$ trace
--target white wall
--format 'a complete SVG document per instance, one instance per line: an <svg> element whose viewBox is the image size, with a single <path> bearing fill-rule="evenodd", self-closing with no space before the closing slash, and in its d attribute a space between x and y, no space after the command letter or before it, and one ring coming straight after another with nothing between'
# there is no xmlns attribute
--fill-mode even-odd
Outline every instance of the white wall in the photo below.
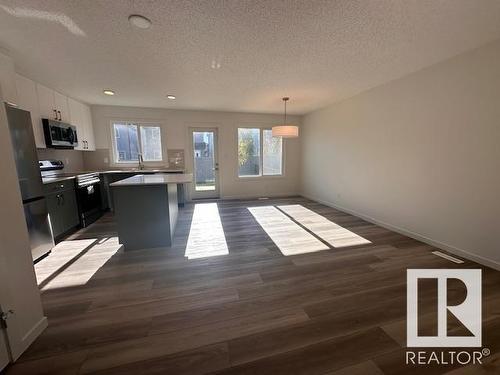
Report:
<svg viewBox="0 0 500 375"><path fill-rule="evenodd" d="M162 140L167 149L184 149L186 157L186 167L188 171L192 171L192 162L188 132L190 126L202 127L207 126L218 128L219 142L220 185L222 198L232 198L289 195L299 194L299 168L300 162L299 155L300 147L298 139L289 139L284 142L285 161L284 176L278 177L265 177L245 179L237 178L237 131L238 125L262 127L274 125L282 121L282 116L276 115L199 111L175 110L110 106L92 106L93 123L97 152L91 156L84 153L85 167L95 169L96 167L109 168L109 165L96 163L96 156L101 158L108 157L111 162L111 155L109 151L111 143L111 121L116 120L123 120L153 122L161 123L162 129ZM300 117L291 116L289 120L300 126ZM162 153L166 155L165 148Z"/></svg>
<svg viewBox="0 0 500 375"><path fill-rule="evenodd" d="M302 129L302 191L305 196L317 199L425 240L446 249L500 268L500 41L493 43L389 83L305 116Z"/></svg>

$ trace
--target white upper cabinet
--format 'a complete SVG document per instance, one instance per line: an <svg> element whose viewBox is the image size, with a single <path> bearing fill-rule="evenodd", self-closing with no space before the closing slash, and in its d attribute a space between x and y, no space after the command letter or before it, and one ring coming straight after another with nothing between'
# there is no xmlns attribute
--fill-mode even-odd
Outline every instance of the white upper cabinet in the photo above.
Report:
<svg viewBox="0 0 500 375"><path fill-rule="evenodd" d="M78 144L75 148L77 150L85 150L85 144L84 140L85 136L85 128L83 118L83 104L71 98L68 98L68 106L71 119L71 125L76 126L77 130L77 134Z"/></svg>
<svg viewBox="0 0 500 375"><path fill-rule="evenodd" d="M35 82L16 73L16 85L18 96L18 107L31 113L32 125L37 149L38 148L46 148L39 107L37 91Z"/></svg>
<svg viewBox="0 0 500 375"><path fill-rule="evenodd" d="M76 150L91 151L95 150L95 143L94 139L90 107L71 98L68 98L68 103L71 120L71 124L77 127L78 146L75 148Z"/></svg>
<svg viewBox="0 0 500 375"><path fill-rule="evenodd" d="M68 123L71 121L70 117L68 105L68 98L64 95L57 92L40 84L37 84L37 91L41 117L44 118L52 119Z"/></svg>
<svg viewBox="0 0 500 375"><path fill-rule="evenodd" d="M15 105L18 105L18 99L15 79L15 75L14 62L10 57L5 55L0 52L0 96L4 102L8 102Z"/></svg>
<svg viewBox="0 0 500 375"><path fill-rule="evenodd" d="M59 93L47 87L19 75L15 75L15 82L19 95L18 106L23 109L30 111L31 113L36 144L37 148L46 148L44 138L43 127L41 119L45 118L53 120L58 120L73 125L77 128L78 146L74 148L78 150L91 151L95 150L95 144L90 107L87 105Z"/></svg>
<svg viewBox="0 0 500 375"><path fill-rule="evenodd" d="M71 120L68 105L68 97L59 93L55 91L54 92L54 97L55 109L57 110L58 114L59 120L63 122L70 123Z"/></svg>
<svg viewBox="0 0 500 375"><path fill-rule="evenodd" d="M88 105L84 105L84 117L86 125L86 142L87 150L92 151L96 151L95 142L92 118L91 111L90 107Z"/></svg>
<svg viewBox="0 0 500 375"><path fill-rule="evenodd" d="M37 83L36 86L39 106L39 110L41 118L44 118L56 120L59 118L55 104L54 90L53 90L42 85Z"/></svg>

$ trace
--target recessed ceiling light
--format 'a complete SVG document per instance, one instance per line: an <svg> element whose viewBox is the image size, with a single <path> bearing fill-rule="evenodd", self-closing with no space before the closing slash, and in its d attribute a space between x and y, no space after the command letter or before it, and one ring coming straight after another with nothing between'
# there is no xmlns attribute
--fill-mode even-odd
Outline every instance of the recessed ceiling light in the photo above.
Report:
<svg viewBox="0 0 500 375"><path fill-rule="evenodd" d="M171 100L175 100L176 98L176 96L174 95L167 95L167 98Z"/></svg>
<svg viewBox="0 0 500 375"><path fill-rule="evenodd" d="M152 23L149 19L143 16L139 15L130 15L128 19L131 24L139 28L143 29L147 29L151 27Z"/></svg>
<svg viewBox="0 0 500 375"><path fill-rule="evenodd" d="M109 89L105 89L104 91L103 89L103 93L106 95L112 96L116 94L115 93L114 91Z"/></svg>

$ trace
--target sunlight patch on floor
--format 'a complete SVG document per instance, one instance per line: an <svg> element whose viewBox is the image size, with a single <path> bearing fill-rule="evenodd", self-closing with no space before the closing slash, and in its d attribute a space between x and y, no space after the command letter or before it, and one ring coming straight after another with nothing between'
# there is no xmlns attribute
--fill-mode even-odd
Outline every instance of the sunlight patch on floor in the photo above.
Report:
<svg viewBox="0 0 500 375"><path fill-rule="evenodd" d="M277 207L313 233L326 242L337 248L367 244L372 242L335 223L320 215L313 211L306 208L301 205L282 205Z"/></svg>
<svg viewBox="0 0 500 375"><path fill-rule="evenodd" d="M48 256L35 264L35 271L38 284L41 290L45 290L84 285L92 278L92 276L123 246L118 243L118 237L111 237L104 239L99 239L95 238L89 239L63 241L56 245Z"/></svg>
<svg viewBox="0 0 500 375"><path fill-rule="evenodd" d="M194 210L187 244L185 252L185 257L192 259L220 256L229 254L228 248L218 209L217 203L199 203L194 205Z"/></svg>
<svg viewBox="0 0 500 375"><path fill-rule="evenodd" d="M328 247L294 222L284 214L273 206L264 206L262 207L249 207L248 209L254 217L280 250L283 255L287 256L320 251L329 249Z"/></svg>

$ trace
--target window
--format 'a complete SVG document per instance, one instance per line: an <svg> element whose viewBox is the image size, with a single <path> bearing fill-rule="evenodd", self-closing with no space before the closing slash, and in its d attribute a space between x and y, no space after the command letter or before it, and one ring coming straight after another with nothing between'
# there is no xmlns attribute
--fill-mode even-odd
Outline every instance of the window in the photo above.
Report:
<svg viewBox="0 0 500 375"><path fill-rule="evenodd" d="M268 129L263 129L263 175L282 175L282 137L272 137L272 130Z"/></svg>
<svg viewBox="0 0 500 375"><path fill-rule="evenodd" d="M113 124L114 128L115 140L115 162L138 162L138 152L139 154L138 140L137 125L134 124L120 123Z"/></svg>
<svg viewBox="0 0 500 375"><path fill-rule="evenodd" d="M160 127L154 126L140 126L141 146L143 158L144 161L162 161L162 151L161 142Z"/></svg>
<svg viewBox="0 0 500 375"><path fill-rule="evenodd" d="M161 131L159 126L120 122L121 123L113 123L114 145L114 154L115 162L120 163L134 163L139 161L138 155L141 154L145 162L158 162L162 161Z"/></svg>
<svg viewBox="0 0 500 375"><path fill-rule="evenodd" d="M260 176L260 129L238 128L238 149L239 171L239 176Z"/></svg>
<svg viewBox="0 0 500 375"><path fill-rule="evenodd" d="M282 175L282 139L279 137L272 137L272 132L270 129L248 128L238 128L238 162L239 166L238 173L239 177L253 177L265 175Z"/></svg>

